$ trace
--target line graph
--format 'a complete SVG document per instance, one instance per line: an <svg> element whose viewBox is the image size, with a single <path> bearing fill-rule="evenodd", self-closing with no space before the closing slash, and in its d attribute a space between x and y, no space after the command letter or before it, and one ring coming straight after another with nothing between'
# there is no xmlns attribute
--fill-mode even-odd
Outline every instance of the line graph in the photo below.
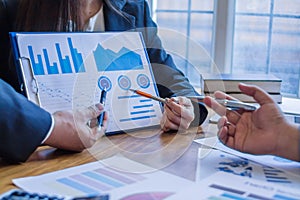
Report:
<svg viewBox="0 0 300 200"><path fill-rule="evenodd" d="M117 52L113 52L113 51L109 49L105 49L100 45L102 44L98 44L96 49L93 53L98 71L113 71L126 70L143 69L143 64L140 55L132 51L127 48L123 47Z"/></svg>
<svg viewBox="0 0 300 200"><path fill-rule="evenodd" d="M156 102L150 102L140 98L118 98L120 97L131 96L128 88L142 88L153 95L157 95L157 91L153 74L141 34L139 33L129 32L131 33L17 33L19 57L28 58L29 62L22 62L27 71L32 69L33 73L27 72L28 80L33 80L32 73L34 77L35 88L28 82L29 91L37 91L38 95L35 93L30 95L39 97L31 99L48 111L52 113L59 110L72 109L79 109L99 102L100 91L106 88L108 93L105 108L109 116L107 134L117 131L123 131L136 128L155 126L159 124L162 114L161 105Z"/></svg>

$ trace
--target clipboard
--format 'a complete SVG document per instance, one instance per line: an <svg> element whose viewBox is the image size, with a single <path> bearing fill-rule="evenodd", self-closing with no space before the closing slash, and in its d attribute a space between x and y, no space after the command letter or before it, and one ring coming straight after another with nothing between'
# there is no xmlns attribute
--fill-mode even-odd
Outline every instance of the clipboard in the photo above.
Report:
<svg viewBox="0 0 300 200"><path fill-rule="evenodd" d="M10 35L16 65L19 78L24 94L28 99L51 113L61 110L72 109L80 109L100 102L99 101L101 90L105 88L107 91L107 96L105 109L109 114L108 128L106 134L109 135L127 132L141 128L159 126L159 122L162 116L162 106L159 102L151 100L133 93L129 89L133 88L142 90L153 95L157 96L158 92L141 32L107 32L103 33L91 32L74 33L20 32L11 32Z"/></svg>

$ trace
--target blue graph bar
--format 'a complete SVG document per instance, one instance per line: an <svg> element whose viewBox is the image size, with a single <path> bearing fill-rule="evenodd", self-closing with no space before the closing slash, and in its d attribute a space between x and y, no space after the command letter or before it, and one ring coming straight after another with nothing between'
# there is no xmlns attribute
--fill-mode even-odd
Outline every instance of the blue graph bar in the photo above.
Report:
<svg viewBox="0 0 300 200"><path fill-rule="evenodd" d="M284 196L279 194L275 194L277 195L274 195L274 199L279 200L297 200L297 198L295 198Z"/></svg>
<svg viewBox="0 0 300 200"><path fill-rule="evenodd" d="M152 104L148 104L146 105L141 105L133 106L133 109L146 108L155 106Z"/></svg>
<svg viewBox="0 0 300 200"><path fill-rule="evenodd" d="M94 57L98 71L113 71L126 70L130 70L143 69L143 64L140 55L124 47L118 52L116 53L109 49L104 49L99 43L95 51L93 51Z"/></svg>
<svg viewBox="0 0 300 200"><path fill-rule="evenodd" d="M46 69L48 74L59 74L58 66L59 67L60 67L62 73L73 73L73 71L71 65L70 56L66 55L67 56L63 57L60 45L59 43L55 43L55 47L58 60L58 62L50 62L48 51L46 48L42 49L42 55L40 54L34 54L33 47L29 45L28 48L29 54L32 64L33 71L35 75L45 75L45 73L44 69ZM83 62L82 54L78 53L77 49L73 47L73 44L71 38L67 38L69 48L73 62L75 73L84 72L85 72L85 68ZM43 63L43 59L44 59L45 67L44 67ZM37 61L35 60L35 56L37 57Z"/></svg>
<svg viewBox="0 0 300 200"><path fill-rule="evenodd" d="M145 119L148 119L157 117L157 115L150 115L148 116L135 117L123 119L118 120L121 122L132 121L133 121Z"/></svg>
<svg viewBox="0 0 300 200"><path fill-rule="evenodd" d="M151 99L140 99L142 100L138 100L142 103L147 102L151 102L153 100Z"/></svg>
<svg viewBox="0 0 300 200"><path fill-rule="evenodd" d="M131 115L135 115L139 114L150 113L155 112L155 110L141 110L143 111L130 112Z"/></svg>
<svg viewBox="0 0 300 200"><path fill-rule="evenodd" d="M237 196L233 194L225 193L220 196L225 197L229 199L236 200L246 200L248 199L241 196Z"/></svg>
<svg viewBox="0 0 300 200"><path fill-rule="evenodd" d="M103 182L116 188L119 187L121 187L125 185L117 180L115 180L112 178L103 176L103 175L95 173L95 172L88 171L83 173L84 175L96 180L101 181L99 182Z"/></svg>
<svg viewBox="0 0 300 200"><path fill-rule="evenodd" d="M73 47L73 44L71 38L66 39L68 40L69 50L70 48L71 55L73 62L75 70L76 73L81 72L85 72L85 68L83 62L82 54L80 53L78 53L77 49Z"/></svg>
<svg viewBox="0 0 300 200"><path fill-rule="evenodd" d="M70 179L66 178L60 178L62 179L58 179L57 181L72 188L87 194L99 194L99 192L94 189L91 188L85 185L79 183Z"/></svg>
<svg viewBox="0 0 300 200"><path fill-rule="evenodd" d="M72 73L72 70L69 56L66 56L64 59L62 56L60 45L57 43L55 44L58 57L62 72L63 73Z"/></svg>
<svg viewBox="0 0 300 200"><path fill-rule="evenodd" d="M53 65L50 65L50 63L48 53L46 49L43 49L43 52L45 60L46 66L48 73L49 74L58 74L58 67L56 62L53 63Z"/></svg>
<svg viewBox="0 0 300 200"><path fill-rule="evenodd" d="M128 96L118 96L118 99L126 99L138 97L142 97L139 95L130 95Z"/></svg>
<svg viewBox="0 0 300 200"><path fill-rule="evenodd" d="M31 60L32 64L33 71L35 75L44 75L45 73L43 67L42 59L41 55L37 55L38 62L35 62L35 60L32 46L28 46L29 55Z"/></svg>

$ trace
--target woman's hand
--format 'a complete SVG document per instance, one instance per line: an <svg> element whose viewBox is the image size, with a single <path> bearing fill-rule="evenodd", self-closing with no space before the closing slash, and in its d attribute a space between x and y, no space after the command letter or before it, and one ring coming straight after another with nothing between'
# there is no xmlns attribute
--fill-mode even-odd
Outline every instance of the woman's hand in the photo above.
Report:
<svg viewBox="0 0 300 200"><path fill-rule="evenodd" d="M165 103L163 116L160 123L161 125L162 130L166 132L172 130L184 130L188 129L191 123L194 119L195 118L193 105L190 99L189 99L185 97L177 97L175 98L167 99L167 103Z"/></svg>

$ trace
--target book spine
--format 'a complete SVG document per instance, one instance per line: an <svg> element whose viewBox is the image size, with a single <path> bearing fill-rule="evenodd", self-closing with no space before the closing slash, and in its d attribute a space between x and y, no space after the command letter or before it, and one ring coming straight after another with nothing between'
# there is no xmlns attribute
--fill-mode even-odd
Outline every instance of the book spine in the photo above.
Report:
<svg viewBox="0 0 300 200"><path fill-rule="evenodd" d="M259 82L249 81L204 81L204 92L208 92L211 93L218 90L226 92L240 92L238 85L241 82L242 82L246 84L255 85L261 88L267 92L270 93L280 93L281 91L281 82L275 81L265 81Z"/></svg>
<svg viewBox="0 0 300 200"><path fill-rule="evenodd" d="M257 103L253 98L253 97L240 93L226 93L229 95L238 100L248 103ZM282 102L282 95L280 94L269 94L273 100L277 103L281 104ZM212 96L213 98L213 93L205 93L205 95Z"/></svg>

